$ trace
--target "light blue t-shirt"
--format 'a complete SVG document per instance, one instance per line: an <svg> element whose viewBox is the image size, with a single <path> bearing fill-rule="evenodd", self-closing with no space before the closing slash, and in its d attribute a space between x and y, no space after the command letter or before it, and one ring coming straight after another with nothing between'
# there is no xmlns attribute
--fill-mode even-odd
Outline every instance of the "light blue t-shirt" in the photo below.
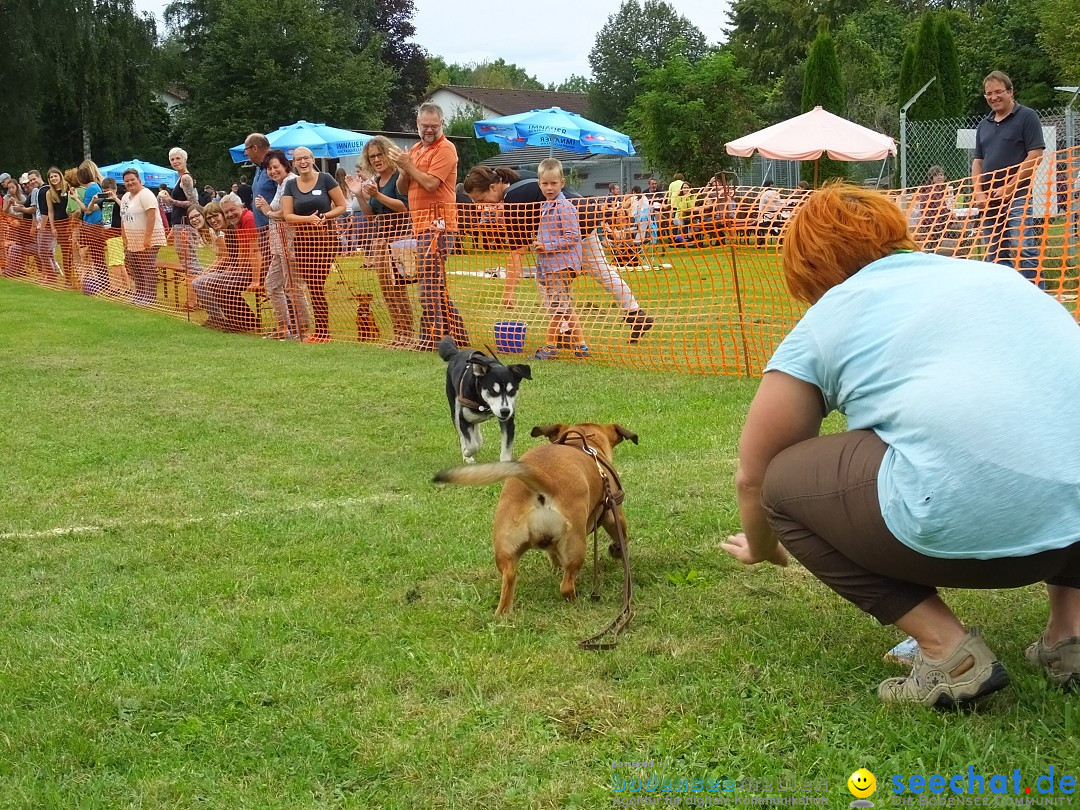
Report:
<svg viewBox="0 0 1080 810"><path fill-rule="evenodd" d="M845 413L849 429L872 429L889 445L879 472L878 491L883 517L890 531L906 545L930 557L983 559L1027 555L1080 542L1080 328L1063 306L1013 270L1000 265L918 253L897 253L871 264L825 294L786 337L767 366L820 387L827 409Z"/></svg>
<svg viewBox="0 0 1080 810"><path fill-rule="evenodd" d="M87 205L92 201L94 197L102 192L101 186L95 182L91 182L85 189L83 193L83 204ZM83 214L83 222L87 224L98 225L102 224L103 215L100 206L98 209L90 213Z"/></svg>

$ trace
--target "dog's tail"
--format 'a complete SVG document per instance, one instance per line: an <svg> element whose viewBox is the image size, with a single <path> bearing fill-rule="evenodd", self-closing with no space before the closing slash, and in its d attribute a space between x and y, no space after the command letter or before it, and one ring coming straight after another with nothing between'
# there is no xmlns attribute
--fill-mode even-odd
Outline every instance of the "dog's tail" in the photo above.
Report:
<svg viewBox="0 0 1080 810"><path fill-rule="evenodd" d="M435 483L448 483L462 485L485 485L499 482L511 478L516 478L535 491L540 490L540 485L534 478L528 467L520 462L511 461L477 464L469 465L440 471L432 478Z"/></svg>
<svg viewBox="0 0 1080 810"><path fill-rule="evenodd" d="M458 349L453 339L449 334L442 338L437 347L438 355L445 361L449 362L457 353Z"/></svg>

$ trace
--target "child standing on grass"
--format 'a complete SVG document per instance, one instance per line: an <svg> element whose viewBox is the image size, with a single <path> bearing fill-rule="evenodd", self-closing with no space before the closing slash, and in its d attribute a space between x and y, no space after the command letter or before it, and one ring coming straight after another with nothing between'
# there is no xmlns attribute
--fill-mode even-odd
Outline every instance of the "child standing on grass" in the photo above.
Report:
<svg viewBox="0 0 1080 810"><path fill-rule="evenodd" d="M538 230L534 247L537 258L536 276L544 304L550 316L545 345L534 354L537 360L556 359L560 347L571 346L576 357L588 357L589 353L577 315L573 307L570 284L574 276L580 272L582 260L582 245L577 208L563 195L564 179L561 161L549 158L539 164L537 172L539 185L545 199L542 203Z"/></svg>

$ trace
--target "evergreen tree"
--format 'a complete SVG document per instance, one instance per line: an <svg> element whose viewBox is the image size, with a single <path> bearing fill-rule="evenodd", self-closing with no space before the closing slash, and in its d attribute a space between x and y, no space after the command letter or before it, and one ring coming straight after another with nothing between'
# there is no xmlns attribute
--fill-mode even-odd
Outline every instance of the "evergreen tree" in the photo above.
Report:
<svg viewBox="0 0 1080 810"><path fill-rule="evenodd" d="M804 112L820 106L827 111L840 116L846 116L844 87L840 70L840 66L832 36L827 30L821 30L812 42L805 66L802 99L802 107ZM847 176L847 165L841 161L834 161L824 156L818 162L816 174L819 181L834 178L842 178Z"/></svg>
<svg viewBox="0 0 1080 810"><path fill-rule="evenodd" d="M941 84L944 101L944 113L946 117L962 116L965 105L965 94L961 78L957 49L952 29L944 15L940 15L937 20L935 32L937 41L939 63L938 68L938 80Z"/></svg>
<svg viewBox="0 0 1080 810"><path fill-rule="evenodd" d="M813 39L805 66L802 99L802 111L807 111L817 106L821 106L828 111L841 116L846 115L844 86L834 42L832 36L827 30L823 30Z"/></svg>
<svg viewBox="0 0 1080 810"><path fill-rule="evenodd" d="M909 43L904 50L897 85L897 101L898 107L902 107L919 88L914 84L915 46Z"/></svg>
<svg viewBox="0 0 1080 810"><path fill-rule="evenodd" d="M939 67L941 60L939 54L936 15L929 11L924 13L921 19L915 44L915 56L912 77L913 93L918 91L930 78L936 78L909 111L908 115L911 120L934 120L946 117L945 102L942 78L939 74Z"/></svg>

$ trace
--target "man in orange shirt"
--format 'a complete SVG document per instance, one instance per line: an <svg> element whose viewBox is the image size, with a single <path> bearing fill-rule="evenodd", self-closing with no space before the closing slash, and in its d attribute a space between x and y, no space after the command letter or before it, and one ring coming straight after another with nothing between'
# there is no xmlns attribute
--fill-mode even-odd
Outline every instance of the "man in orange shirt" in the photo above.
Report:
<svg viewBox="0 0 1080 810"><path fill-rule="evenodd" d="M445 259L447 252L447 235L456 229L456 212L455 207L458 158L456 148L443 134L444 119L441 107L426 102L418 108L417 127L421 140L406 153L395 147L389 154L399 171L397 186L399 194L407 194L419 254L418 271L418 291L421 307L418 349L433 351L443 336L449 333L459 347L469 346L469 340L465 325L448 292L445 274Z"/></svg>

